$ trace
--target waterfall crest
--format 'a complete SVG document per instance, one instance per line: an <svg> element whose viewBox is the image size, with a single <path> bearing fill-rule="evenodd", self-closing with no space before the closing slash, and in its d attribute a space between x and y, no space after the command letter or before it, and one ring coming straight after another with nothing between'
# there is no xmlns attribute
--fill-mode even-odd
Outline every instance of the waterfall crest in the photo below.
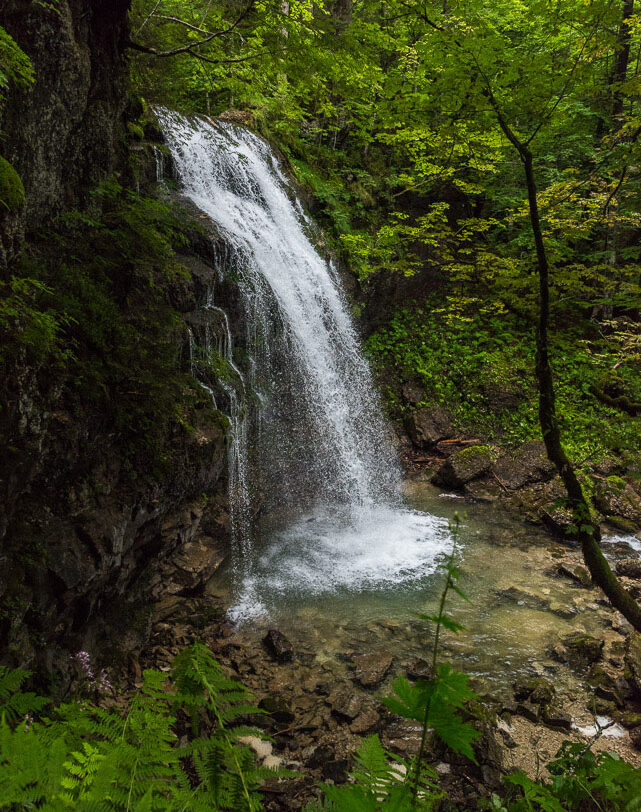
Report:
<svg viewBox="0 0 641 812"><path fill-rule="evenodd" d="M269 145L247 129L199 118L189 119L162 109L159 116L184 194L216 224L230 249L226 272L234 275L242 298L246 321L244 381L253 398L244 427L236 421L230 463L232 518L236 498L232 483L250 483L268 521L264 534L276 547L261 550L260 567L273 555L286 556L291 578L298 585L357 583L376 580L374 570L383 567L382 578L425 568L426 520L432 536L438 522L431 517L419 517L401 509L399 467L371 377L336 270L314 247L314 230ZM234 522L237 547L246 553L252 547L252 521ZM328 560L329 546L339 570L330 576L320 559ZM229 341L224 347L228 363L233 364ZM245 560L245 582L252 580ZM247 506L235 513L247 516Z"/></svg>

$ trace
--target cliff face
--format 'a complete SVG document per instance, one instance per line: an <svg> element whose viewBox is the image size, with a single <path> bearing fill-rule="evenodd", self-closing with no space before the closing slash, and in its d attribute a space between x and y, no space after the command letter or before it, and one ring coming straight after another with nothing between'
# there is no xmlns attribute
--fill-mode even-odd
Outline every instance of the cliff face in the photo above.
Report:
<svg viewBox="0 0 641 812"><path fill-rule="evenodd" d="M20 238L54 213L70 208L85 200L92 187L123 159L123 147L120 138L126 99L123 44L127 29L128 0L61 0L51 4L35 3L30 0L1 0L0 11L2 25L31 59L36 79L32 86L11 92L3 110L0 125L6 136L0 150L21 176L25 188L27 205L2 228L2 242L5 259L11 257Z"/></svg>
<svg viewBox="0 0 641 812"><path fill-rule="evenodd" d="M2 112L0 152L22 177L27 205L0 215L0 298L56 315L60 348L37 356L23 338L33 312L0 322L0 337L9 349L0 353L0 657L6 661L59 670L65 650L96 649L116 627L120 633L142 627L132 621L137 608L161 595L196 592L223 557L227 533L224 487L226 421L190 378L186 325L197 309L214 274L211 241L187 221L176 225L168 206L147 198L133 200L125 194L95 198L97 183L116 177L123 186L133 186L132 157L126 135L127 87L123 45L126 36L128 0L59 0L50 6L25 0L0 0L0 21L32 60L36 77L33 87L11 91ZM15 293L8 283L13 274L33 276L48 287L44 295ZM57 215L74 210L90 213L70 222L54 220ZM136 144L136 163L144 163L145 145ZM172 252L172 244L180 246L181 257Z"/></svg>

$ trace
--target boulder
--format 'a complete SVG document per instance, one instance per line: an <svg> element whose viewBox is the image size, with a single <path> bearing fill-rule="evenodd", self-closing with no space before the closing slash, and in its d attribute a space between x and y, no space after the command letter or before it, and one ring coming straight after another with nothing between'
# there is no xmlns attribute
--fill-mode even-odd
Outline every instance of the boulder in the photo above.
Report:
<svg viewBox="0 0 641 812"><path fill-rule="evenodd" d="M440 406L425 406L410 412L405 419L405 427L414 445L419 448L426 449L430 448L440 441L453 436L453 427L451 418L447 411Z"/></svg>
<svg viewBox="0 0 641 812"><path fill-rule="evenodd" d="M263 638L263 642L267 650L273 658L282 663L291 661L293 658L293 649L290 642L282 633L277 630L269 630L265 637Z"/></svg>
<svg viewBox="0 0 641 812"><path fill-rule="evenodd" d="M560 732L570 732L572 728L572 716L555 705L551 705L542 707L542 721L547 727Z"/></svg>
<svg viewBox="0 0 641 812"><path fill-rule="evenodd" d="M492 472L503 486L509 490L515 490L537 482L547 482L554 477L556 470L554 464L548 460L544 444L540 441L532 441L525 444L515 452L501 455L492 468Z"/></svg>
<svg viewBox="0 0 641 812"><path fill-rule="evenodd" d="M475 445L452 454L444 463L432 478L432 482L437 485L455 489L460 489L467 483L482 476L490 470L494 461L494 454L488 446L480 445Z"/></svg>
<svg viewBox="0 0 641 812"><path fill-rule="evenodd" d="M616 476L610 476L605 479L600 479L596 481L593 499L596 508L610 520L615 519L622 520L632 526L638 526L641 522L641 496L624 480Z"/></svg>

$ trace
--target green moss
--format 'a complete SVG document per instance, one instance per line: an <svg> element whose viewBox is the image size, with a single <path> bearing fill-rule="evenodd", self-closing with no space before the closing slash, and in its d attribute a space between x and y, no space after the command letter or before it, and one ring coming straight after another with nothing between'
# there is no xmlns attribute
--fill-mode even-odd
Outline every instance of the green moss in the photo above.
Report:
<svg viewBox="0 0 641 812"><path fill-rule="evenodd" d="M143 141L145 136L143 128L138 123L132 122L127 122L127 130L134 140Z"/></svg>
<svg viewBox="0 0 641 812"><path fill-rule="evenodd" d="M24 187L20 176L14 168L7 160L0 156L0 208L6 210L11 213L16 213L24 206L26 199Z"/></svg>

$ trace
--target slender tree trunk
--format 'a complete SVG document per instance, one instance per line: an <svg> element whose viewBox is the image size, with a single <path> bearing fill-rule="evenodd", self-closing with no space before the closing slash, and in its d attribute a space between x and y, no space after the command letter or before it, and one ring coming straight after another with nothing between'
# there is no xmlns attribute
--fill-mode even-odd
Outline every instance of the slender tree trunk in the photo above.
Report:
<svg viewBox="0 0 641 812"><path fill-rule="evenodd" d="M626 80L630 56L631 36L629 21L634 12L634 0L624 0L622 20L618 36L617 51L615 55L611 84L614 88L612 106L612 114L615 118L619 116L623 113L623 108L624 96L621 90L621 84Z"/></svg>
<svg viewBox="0 0 641 812"><path fill-rule="evenodd" d="M623 0L623 7L622 16L616 43L612 69L607 80L609 114L613 120L613 127L616 131L620 126L617 120L623 113L624 95L621 90L621 85L626 80L630 58L631 40L631 34L629 22L634 12L634 0ZM605 134L606 124L604 117L600 117L598 121L596 135L600 139Z"/></svg>
<svg viewBox="0 0 641 812"><path fill-rule="evenodd" d="M549 266L540 221L532 154L528 148L520 144L519 153L524 169L527 187L531 225L535 242L539 283L539 319L536 336L536 374L539 391L539 419L544 441L549 459L554 463L565 487L577 530L577 536L582 548L583 556L593 580L604 592L613 606L621 612L637 631L641 631L641 607L631 595L619 582L601 551L599 525L592 520L589 506L581 485L563 447L556 413L554 383L549 357L548 333L550 309L549 284Z"/></svg>

